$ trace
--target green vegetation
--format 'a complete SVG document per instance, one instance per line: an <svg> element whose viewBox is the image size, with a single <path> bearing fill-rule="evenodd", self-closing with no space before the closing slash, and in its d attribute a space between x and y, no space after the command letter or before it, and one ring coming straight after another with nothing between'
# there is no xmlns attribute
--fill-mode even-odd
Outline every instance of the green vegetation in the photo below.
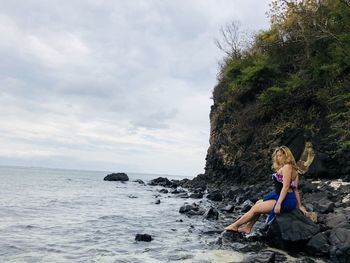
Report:
<svg viewBox="0 0 350 263"><path fill-rule="evenodd" d="M225 112L235 109L243 108L252 104L256 104L255 120L267 123L276 122L272 134L280 134L283 129L303 126L313 134L318 132L324 126L330 127L330 139L337 145L331 154L339 154L350 147L350 0L278 0L272 2L269 14L271 22L270 29L256 34L252 42L244 47L238 47L236 38L224 38L231 49L226 49L226 55L218 76L219 83L213 93L214 102Z"/></svg>

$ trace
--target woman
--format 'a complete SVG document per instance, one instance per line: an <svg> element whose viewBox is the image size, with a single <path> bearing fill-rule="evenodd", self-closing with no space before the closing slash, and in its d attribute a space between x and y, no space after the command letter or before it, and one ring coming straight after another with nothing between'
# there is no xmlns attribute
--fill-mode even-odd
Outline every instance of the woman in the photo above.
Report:
<svg viewBox="0 0 350 263"><path fill-rule="evenodd" d="M276 172L272 176L275 186L275 192L271 193L262 200L257 201L255 205L245 214L232 224L226 227L225 230L242 232L249 234L253 226L261 214L268 214L267 223L270 224L273 220L276 214L289 211L298 207L306 217L308 213L302 205L298 189L298 185L299 179L297 167L294 157L289 148L285 146L280 147L276 148L272 155L273 167ZM246 226L240 227L245 224Z"/></svg>

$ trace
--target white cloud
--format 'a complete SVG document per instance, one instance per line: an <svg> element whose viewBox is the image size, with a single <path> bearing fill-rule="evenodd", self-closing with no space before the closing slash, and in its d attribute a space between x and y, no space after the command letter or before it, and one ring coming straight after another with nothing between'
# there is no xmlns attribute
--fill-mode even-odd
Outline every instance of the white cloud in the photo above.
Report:
<svg viewBox="0 0 350 263"><path fill-rule="evenodd" d="M240 20L244 28L255 30L267 27L266 11L268 1L219 0L163 1L159 0L111 1L0 1L2 8L0 15L0 103L1 107L0 124L0 164L33 165L68 168L109 170L194 175L204 172L206 150L209 145L209 117L211 92L216 82L217 61L223 56L213 43L219 35L219 28L232 20Z"/></svg>

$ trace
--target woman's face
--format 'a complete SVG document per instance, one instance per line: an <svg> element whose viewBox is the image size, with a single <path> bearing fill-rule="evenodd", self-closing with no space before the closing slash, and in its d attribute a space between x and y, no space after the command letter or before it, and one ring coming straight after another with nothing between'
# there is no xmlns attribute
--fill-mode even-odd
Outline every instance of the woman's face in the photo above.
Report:
<svg viewBox="0 0 350 263"><path fill-rule="evenodd" d="M278 163L282 165L284 164L285 158L285 153L284 155L283 151L278 151L276 155Z"/></svg>

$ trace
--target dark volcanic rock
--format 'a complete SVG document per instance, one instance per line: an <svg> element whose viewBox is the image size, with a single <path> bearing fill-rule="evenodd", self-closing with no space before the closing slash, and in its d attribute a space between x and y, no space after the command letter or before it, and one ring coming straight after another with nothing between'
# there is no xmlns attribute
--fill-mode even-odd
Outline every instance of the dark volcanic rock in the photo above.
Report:
<svg viewBox="0 0 350 263"><path fill-rule="evenodd" d="M220 191L212 191L214 192L210 192L207 196L208 199L214 201L221 201L223 200L223 196Z"/></svg>
<svg viewBox="0 0 350 263"><path fill-rule="evenodd" d="M189 197L195 199L199 199L203 198L203 193L199 192L200 193L193 193L189 195Z"/></svg>
<svg viewBox="0 0 350 263"><path fill-rule="evenodd" d="M205 212L204 217L204 218L209 219L219 220L218 219L219 217L219 213L215 208L211 207Z"/></svg>
<svg viewBox="0 0 350 263"><path fill-rule="evenodd" d="M310 239L310 240L307 244L306 248L307 252L313 255L318 256L325 256L329 255L330 249L330 245L328 239L328 237L323 233L318 233Z"/></svg>
<svg viewBox="0 0 350 263"><path fill-rule="evenodd" d="M179 212L180 213L184 213L188 215L202 215L206 212L195 203L191 204L185 203L184 205L180 207Z"/></svg>
<svg viewBox="0 0 350 263"><path fill-rule="evenodd" d="M330 255L331 262L350 262L350 225L349 223L345 223L340 227L338 227L332 230L329 238L331 246Z"/></svg>
<svg viewBox="0 0 350 263"><path fill-rule="evenodd" d="M167 193L170 192L166 189L160 189L159 192L162 193Z"/></svg>
<svg viewBox="0 0 350 263"><path fill-rule="evenodd" d="M172 187L173 185L173 183L168 179L164 177L159 177L157 178L156 178L152 180L148 183L149 185L153 186L157 185L165 187Z"/></svg>
<svg viewBox="0 0 350 263"><path fill-rule="evenodd" d="M267 241L273 246L284 249L289 250L303 250L307 242L315 235L319 232L319 226L314 223L308 218L303 215L297 208L288 213L283 213L277 216L270 226L267 232Z"/></svg>
<svg viewBox="0 0 350 263"><path fill-rule="evenodd" d="M154 239L150 236L152 235L144 234L138 234L135 236L135 240L138 241L150 242Z"/></svg>
<svg viewBox="0 0 350 263"><path fill-rule="evenodd" d="M133 182L136 182L140 184L145 185L144 181L140 180L142 179L138 179Z"/></svg>
<svg viewBox="0 0 350 263"><path fill-rule="evenodd" d="M242 212L246 212L250 210L254 204L249 200L247 200L241 205L242 209L241 208Z"/></svg>
<svg viewBox="0 0 350 263"><path fill-rule="evenodd" d="M122 173L111 173L113 174L108 174L105 178L104 176L104 181L129 181L129 179L127 175L128 174Z"/></svg>
<svg viewBox="0 0 350 263"><path fill-rule="evenodd" d="M228 213L232 213L234 210L236 208L232 205L227 205L225 206L220 208L220 210Z"/></svg>
<svg viewBox="0 0 350 263"><path fill-rule="evenodd" d="M248 253L245 256L243 261L240 262L244 263L274 263L275 261L275 253L271 251L262 251L258 253Z"/></svg>

